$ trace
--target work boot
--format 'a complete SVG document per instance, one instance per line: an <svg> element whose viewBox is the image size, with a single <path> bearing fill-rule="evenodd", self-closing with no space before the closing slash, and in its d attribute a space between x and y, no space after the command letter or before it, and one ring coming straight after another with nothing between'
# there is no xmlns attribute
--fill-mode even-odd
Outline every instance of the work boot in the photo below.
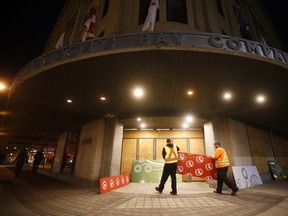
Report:
<svg viewBox="0 0 288 216"><path fill-rule="evenodd" d="M162 194L162 190L159 189L159 187L155 187L155 190L159 192L161 194Z"/></svg>
<svg viewBox="0 0 288 216"><path fill-rule="evenodd" d="M236 195L236 194L239 189L238 187L230 193L232 194L230 195Z"/></svg>

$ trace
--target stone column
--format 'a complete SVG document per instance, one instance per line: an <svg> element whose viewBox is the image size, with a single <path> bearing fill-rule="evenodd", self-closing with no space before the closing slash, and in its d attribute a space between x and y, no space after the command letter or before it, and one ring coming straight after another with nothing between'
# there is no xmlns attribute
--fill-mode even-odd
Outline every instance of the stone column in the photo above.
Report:
<svg viewBox="0 0 288 216"><path fill-rule="evenodd" d="M121 160L122 151L123 129L123 124L118 121L116 117L112 117L114 118L107 118L106 121L104 140L103 144L102 157L101 163L100 178L103 177L107 177L111 176L118 175L120 174L120 170Z"/></svg>

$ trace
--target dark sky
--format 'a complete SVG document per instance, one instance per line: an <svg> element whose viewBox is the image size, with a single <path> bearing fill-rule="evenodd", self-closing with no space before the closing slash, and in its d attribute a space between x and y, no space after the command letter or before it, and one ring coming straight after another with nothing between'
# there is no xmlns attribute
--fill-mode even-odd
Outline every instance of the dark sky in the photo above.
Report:
<svg viewBox="0 0 288 216"><path fill-rule="evenodd" d="M4 79L10 83L11 83L15 74L25 65L40 55L60 13L66 0L45 0L31 1L27 1L5 1L6 7L3 7L0 14L1 34L0 65L0 81ZM288 35L287 31L288 13L282 2L285 1L275 0L261 0L267 9L267 13L271 16L271 20L275 27L286 48L286 52L288 52Z"/></svg>
<svg viewBox="0 0 288 216"><path fill-rule="evenodd" d="M285 6L284 1L280 0L261 0L272 23L273 24L276 31L285 48L285 52L288 53L288 28L287 30L288 24L288 15L287 6Z"/></svg>
<svg viewBox="0 0 288 216"><path fill-rule="evenodd" d="M40 55L59 15L64 5L65 0L51 0L25 1L5 1L5 8L3 4L0 15L1 33L0 64L0 81L5 80L11 84L14 76L22 67Z"/></svg>

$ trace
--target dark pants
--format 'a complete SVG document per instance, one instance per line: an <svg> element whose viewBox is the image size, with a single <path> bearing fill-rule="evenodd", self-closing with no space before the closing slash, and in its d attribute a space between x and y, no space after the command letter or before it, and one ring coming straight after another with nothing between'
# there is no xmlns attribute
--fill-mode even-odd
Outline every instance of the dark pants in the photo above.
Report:
<svg viewBox="0 0 288 216"><path fill-rule="evenodd" d="M16 163L15 172L15 177L17 178L22 170L22 169L24 165L24 163Z"/></svg>
<svg viewBox="0 0 288 216"><path fill-rule="evenodd" d="M217 168L217 192L222 192L223 183L225 183L228 187L234 191L237 191L237 186L231 181L227 178L227 175L228 167L223 167L225 168Z"/></svg>
<svg viewBox="0 0 288 216"><path fill-rule="evenodd" d="M159 190L163 192L164 186L169 176L171 177L171 185L172 191L173 193L177 193L176 182L176 175L177 163L172 163L170 164L165 164L164 167L161 179L159 186Z"/></svg>
<svg viewBox="0 0 288 216"><path fill-rule="evenodd" d="M33 164L32 173L36 174L39 166L41 162L42 161L36 161L34 160Z"/></svg>

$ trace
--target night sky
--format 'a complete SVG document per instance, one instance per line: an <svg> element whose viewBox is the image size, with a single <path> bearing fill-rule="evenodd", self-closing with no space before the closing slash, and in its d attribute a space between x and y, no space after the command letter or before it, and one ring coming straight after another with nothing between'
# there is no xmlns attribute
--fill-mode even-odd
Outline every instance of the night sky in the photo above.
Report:
<svg viewBox="0 0 288 216"><path fill-rule="evenodd" d="M6 8L3 4L0 15L1 33L0 64L0 81L3 80L11 84L12 81L15 75L21 68L34 59L40 56L45 45L63 7L66 0L47 0L31 1L27 1L5 1Z"/></svg>
<svg viewBox="0 0 288 216"><path fill-rule="evenodd" d="M25 65L34 59L41 55L41 53L49 36L64 5L65 0L43 0L39 1L5 1L6 8L3 7L0 14L1 34L0 66L0 81L2 80L11 83L16 73ZM286 9L283 5L284 1L276 0L261 0L263 3L280 38L285 46L287 53L288 51L288 34L287 29L288 17L288 13Z"/></svg>
<svg viewBox="0 0 288 216"><path fill-rule="evenodd" d="M284 1L278 0L261 0L262 4L263 4L270 19L277 33L285 48L285 52L288 53L288 28L287 30L288 24L288 15L287 6L284 6Z"/></svg>

